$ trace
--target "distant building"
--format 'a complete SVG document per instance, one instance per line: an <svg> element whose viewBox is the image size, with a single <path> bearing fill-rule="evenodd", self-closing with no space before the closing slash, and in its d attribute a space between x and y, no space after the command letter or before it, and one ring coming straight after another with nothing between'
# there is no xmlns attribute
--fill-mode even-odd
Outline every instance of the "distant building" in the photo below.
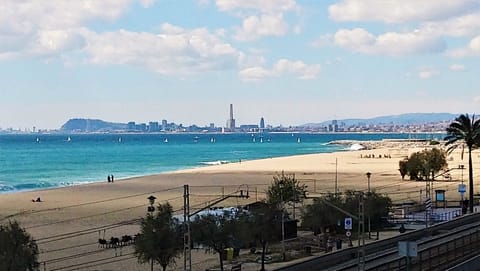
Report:
<svg viewBox="0 0 480 271"><path fill-rule="evenodd" d="M166 131L167 129L167 124L168 126L167 120L163 119L162 122L162 128L161 126L162 131Z"/></svg>
<svg viewBox="0 0 480 271"><path fill-rule="evenodd" d="M259 128L262 129L266 128L265 127L265 124L263 116L262 118L261 116Z"/></svg>
<svg viewBox="0 0 480 271"><path fill-rule="evenodd" d="M137 131L146 132L147 130L147 125L144 123L140 123L142 124L136 124L135 126L135 130Z"/></svg>
<svg viewBox="0 0 480 271"><path fill-rule="evenodd" d="M233 104L230 104L230 110L229 119L227 120L226 127L228 129L230 129L230 131L234 131L236 126L235 125L235 120L233 116Z"/></svg>
<svg viewBox="0 0 480 271"><path fill-rule="evenodd" d="M136 123L132 121L133 122L128 122L127 125L127 130L130 131L135 131L136 129Z"/></svg>
<svg viewBox="0 0 480 271"><path fill-rule="evenodd" d="M329 132L338 132L339 130L338 124L337 120L332 120L331 124L329 124L328 129Z"/></svg>
<svg viewBox="0 0 480 271"><path fill-rule="evenodd" d="M149 122L148 129L149 132L156 132L160 131L160 127L158 122Z"/></svg>
<svg viewBox="0 0 480 271"><path fill-rule="evenodd" d="M245 125L240 125L239 129L244 132L257 132L259 130L259 126L255 124L249 124Z"/></svg>

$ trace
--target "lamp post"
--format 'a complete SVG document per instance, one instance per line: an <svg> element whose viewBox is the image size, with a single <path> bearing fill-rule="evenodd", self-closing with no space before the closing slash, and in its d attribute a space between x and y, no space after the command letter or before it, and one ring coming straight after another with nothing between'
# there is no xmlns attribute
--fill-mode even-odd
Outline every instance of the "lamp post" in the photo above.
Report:
<svg viewBox="0 0 480 271"><path fill-rule="evenodd" d="M155 197L152 195L151 195L147 198L149 201L150 206L147 207L147 211L151 214L155 211L154 202L155 204L156 197Z"/></svg>
<svg viewBox="0 0 480 271"><path fill-rule="evenodd" d="M372 173L368 172L366 174L368 181L368 193L370 193L371 192L370 187L370 180Z"/></svg>
<svg viewBox="0 0 480 271"><path fill-rule="evenodd" d="M369 206L367 206L368 218L368 224L369 240L371 237L371 228L370 217L370 213ZM368 181L368 192L367 196L370 197L371 190L370 187L370 179L372 174L371 172L367 172L366 174Z"/></svg>
<svg viewBox="0 0 480 271"><path fill-rule="evenodd" d="M284 200L283 194L284 192L283 185L279 186L281 187L280 193L282 209L281 212L281 222L282 240L282 260L284 261L286 260L285 247L284 238L285 240L284 223L284 204L283 200Z"/></svg>
<svg viewBox="0 0 480 271"><path fill-rule="evenodd" d="M461 169L461 179L462 189L463 187L463 183L464 185L463 178L463 174L464 166L462 163L460 166L459 164L459 169ZM463 196L463 192L461 192L461 200L463 205L463 200L464 200Z"/></svg>
<svg viewBox="0 0 480 271"><path fill-rule="evenodd" d="M149 212L152 217L153 215L153 211L154 213L155 209L154 205L156 197L155 197L152 195L151 195L147 198L149 201L150 206L147 207L147 211ZM153 271L154 264L154 260L152 256L151 261L151 271Z"/></svg>

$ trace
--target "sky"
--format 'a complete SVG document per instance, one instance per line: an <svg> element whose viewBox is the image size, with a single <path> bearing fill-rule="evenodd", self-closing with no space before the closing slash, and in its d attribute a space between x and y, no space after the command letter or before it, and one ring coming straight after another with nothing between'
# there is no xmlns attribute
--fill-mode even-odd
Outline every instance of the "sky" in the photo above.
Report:
<svg viewBox="0 0 480 271"><path fill-rule="evenodd" d="M116 122L143 122L167 120L185 125L191 124L225 126L230 104L234 104L236 124L258 124L262 116L267 124L288 126L334 119L361 118L419 112L476 113L480 107L480 0L169 0L0 0L0 128L29 129L57 129L70 118L90 118Z"/></svg>

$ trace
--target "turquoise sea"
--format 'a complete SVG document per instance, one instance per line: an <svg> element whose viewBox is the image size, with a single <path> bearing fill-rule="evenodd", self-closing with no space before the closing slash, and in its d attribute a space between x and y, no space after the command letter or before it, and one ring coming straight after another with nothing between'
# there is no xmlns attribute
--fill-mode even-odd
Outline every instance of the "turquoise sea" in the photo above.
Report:
<svg viewBox="0 0 480 271"><path fill-rule="evenodd" d="M94 182L105 181L108 174L113 174L117 180L122 178L166 172L189 168L246 160L302 154L319 153L348 150L348 146L330 145L328 143L335 140L361 140L406 139L413 137L408 134L337 134L269 133L267 134L78 134L62 135L58 134L20 135L0 134L0 193L6 193L27 190L32 190ZM442 139L440 134L415 134L416 139Z"/></svg>

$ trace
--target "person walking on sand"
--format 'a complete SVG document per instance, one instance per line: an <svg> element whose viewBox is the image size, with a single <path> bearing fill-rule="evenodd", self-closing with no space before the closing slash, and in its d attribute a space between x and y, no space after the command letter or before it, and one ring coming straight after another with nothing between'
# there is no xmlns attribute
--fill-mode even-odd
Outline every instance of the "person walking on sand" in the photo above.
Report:
<svg viewBox="0 0 480 271"><path fill-rule="evenodd" d="M110 183L111 182L111 178L109 174L107 177L107 182Z"/></svg>
<svg viewBox="0 0 480 271"><path fill-rule="evenodd" d="M112 183L114 182L114 175L112 174L110 178Z"/></svg>

